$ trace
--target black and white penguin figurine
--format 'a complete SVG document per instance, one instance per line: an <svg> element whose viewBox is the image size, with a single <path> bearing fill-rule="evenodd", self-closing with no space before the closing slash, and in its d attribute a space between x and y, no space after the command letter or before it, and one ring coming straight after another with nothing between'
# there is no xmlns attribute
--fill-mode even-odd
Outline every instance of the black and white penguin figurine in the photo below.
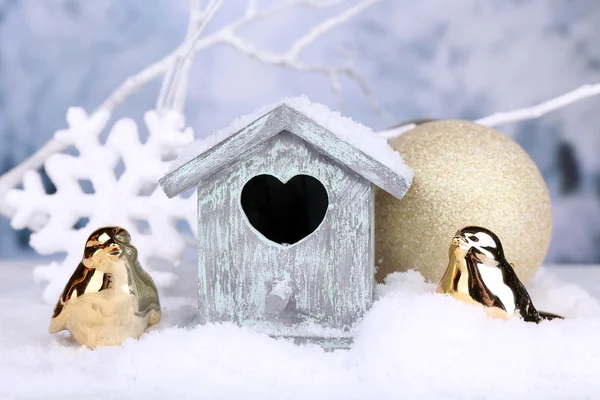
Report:
<svg viewBox="0 0 600 400"><path fill-rule="evenodd" d="M449 265L437 288L438 293L448 294L458 299L471 303L477 303L490 308L487 312L493 316L506 318L518 314L526 321L539 323L543 318L548 320L562 317L548 313L540 312L535 308L527 291L517 276L512 265L506 260L500 239L491 231L481 227L469 226L458 231L451 244L449 252Z"/></svg>
<svg viewBox="0 0 600 400"><path fill-rule="evenodd" d="M83 258L68 282L55 307L49 330L51 334L67 329L77 342L91 348L99 346L119 345L128 338L139 338L147 327L158 323L161 317L161 309L157 289L151 277L139 264L137 250L131 243L130 235L125 229L118 227L105 227L97 230L90 235L86 243Z"/></svg>

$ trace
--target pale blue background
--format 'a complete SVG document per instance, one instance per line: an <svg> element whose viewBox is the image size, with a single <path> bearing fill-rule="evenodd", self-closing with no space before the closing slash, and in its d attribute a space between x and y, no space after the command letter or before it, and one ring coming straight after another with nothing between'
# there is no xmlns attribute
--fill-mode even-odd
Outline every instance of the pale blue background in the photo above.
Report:
<svg viewBox="0 0 600 400"><path fill-rule="evenodd" d="M477 118L491 113L535 104L586 83L600 82L600 3L596 0L431 0L411 1L388 0L376 5L352 22L332 32L302 54L305 62L343 63L347 52L355 54L357 70L372 84L374 95L397 121L422 117L447 118ZM188 4L187 0L0 0L0 172L9 169L49 139L55 130L65 127L64 116L67 108L74 104L93 111L125 78L171 51L185 36ZM554 206L554 236L547 262L600 263L600 97L578 103L539 120L500 128L524 145L541 170L551 190ZM343 81L344 106L337 101L326 78L313 74L303 74L259 64L227 48L215 48L198 55L191 80L187 117L199 138L229 123L235 116L290 95L307 94L312 100L325 103L378 130L390 124L374 113L353 82ZM321 18L338 12L340 7L322 13L299 9L242 29L243 36L270 50L280 51ZM0 259L27 256L26 235L12 233L7 220L0 217ZM158 80L127 102L116 115L139 117L154 104L159 84ZM207 32L241 14L243 1L228 0ZM260 8L274 1L258 1Z"/></svg>

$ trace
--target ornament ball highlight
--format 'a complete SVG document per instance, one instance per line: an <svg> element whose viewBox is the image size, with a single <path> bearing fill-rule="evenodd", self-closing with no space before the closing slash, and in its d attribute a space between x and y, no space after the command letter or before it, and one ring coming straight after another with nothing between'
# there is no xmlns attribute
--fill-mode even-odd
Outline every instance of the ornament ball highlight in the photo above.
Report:
<svg viewBox="0 0 600 400"><path fill-rule="evenodd" d="M403 199L399 201L381 190L376 190L376 247L377 279L381 282L391 272L417 269L428 281L437 282L442 277L448 264L448 239L464 226L485 226L502 237L506 255L516 266L516 272L522 283L527 283L543 262L551 238L552 216L550 196L544 179L534 163L523 149L515 142L496 130L468 121L449 120L425 123L390 141L390 145L402 155L404 161L414 170L415 176L411 187Z"/></svg>

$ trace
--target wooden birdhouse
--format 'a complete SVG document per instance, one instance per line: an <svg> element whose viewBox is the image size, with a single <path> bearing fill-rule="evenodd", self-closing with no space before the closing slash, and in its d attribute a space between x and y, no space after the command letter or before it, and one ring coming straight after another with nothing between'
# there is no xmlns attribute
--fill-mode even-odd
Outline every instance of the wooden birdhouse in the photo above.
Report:
<svg viewBox="0 0 600 400"><path fill-rule="evenodd" d="M327 342L337 346L350 336L348 328L360 318L372 303L374 283L374 185L401 199L411 185L412 173L385 141L363 126L329 111L325 106L311 104L304 97L286 102L245 125L221 132L195 144L159 183L170 198L196 185L198 198L198 301L201 322L232 321L244 326L251 326L272 335Z"/></svg>

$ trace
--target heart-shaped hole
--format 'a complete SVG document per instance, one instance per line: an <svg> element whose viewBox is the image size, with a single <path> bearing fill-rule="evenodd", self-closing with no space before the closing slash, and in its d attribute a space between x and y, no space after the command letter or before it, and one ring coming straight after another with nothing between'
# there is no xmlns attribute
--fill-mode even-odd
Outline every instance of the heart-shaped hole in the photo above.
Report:
<svg viewBox="0 0 600 400"><path fill-rule="evenodd" d="M285 184L275 177L270 175L259 175L249 180L245 185L241 194L241 205L249 221L253 227L269 240L281 244L292 244L296 243L314 232L324 219L329 204L327 191L321 182L312 176L304 175L296 175Z"/></svg>

